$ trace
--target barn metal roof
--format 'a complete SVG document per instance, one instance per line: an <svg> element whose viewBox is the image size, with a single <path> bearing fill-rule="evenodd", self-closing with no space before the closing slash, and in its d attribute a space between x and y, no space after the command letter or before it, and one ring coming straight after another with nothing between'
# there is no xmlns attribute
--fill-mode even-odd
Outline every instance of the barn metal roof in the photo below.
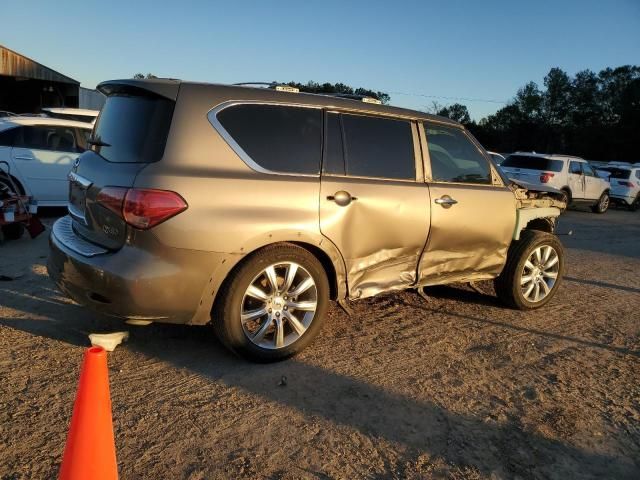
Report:
<svg viewBox="0 0 640 480"><path fill-rule="evenodd" d="M45 66L25 56L0 45L0 75L18 77L23 78L65 83L79 85L79 82Z"/></svg>

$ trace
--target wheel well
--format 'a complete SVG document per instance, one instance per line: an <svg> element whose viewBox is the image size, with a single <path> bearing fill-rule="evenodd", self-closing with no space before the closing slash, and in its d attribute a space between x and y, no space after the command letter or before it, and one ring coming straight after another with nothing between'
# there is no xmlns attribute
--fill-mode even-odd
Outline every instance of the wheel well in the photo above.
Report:
<svg viewBox="0 0 640 480"><path fill-rule="evenodd" d="M218 293L222 290L224 285L232 278L233 274L249 257L267 247L274 245L281 245L292 244L305 249L311 253L322 265L326 273L330 289L330 300L336 300L338 296L337 277L336 271L332 261L324 251L314 245L303 242L294 241L290 242L277 242L266 245L252 251L246 255L227 273L225 278L218 288ZM216 302L221 298L216 292L214 303L212 307L212 312L215 307Z"/></svg>
<svg viewBox="0 0 640 480"><path fill-rule="evenodd" d="M532 230L541 231L549 233L553 233L555 228L555 222L548 218L535 218L528 222L524 230Z"/></svg>
<svg viewBox="0 0 640 480"><path fill-rule="evenodd" d="M325 271L329 283L331 300L336 300L338 296L337 277L336 271L332 261L329 257L323 250L316 246L305 242L290 242L307 250L318 259L318 260L322 265Z"/></svg>
<svg viewBox="0 0 640 480"><path fill-rule="evenodd" d="M11 179L18 189L18 193L21 195L25 195L25 190L23 186L18 179L14 176L9 174L10 179ZM7 173L3 171L0 170L0 179L7 179Z"/></svg>

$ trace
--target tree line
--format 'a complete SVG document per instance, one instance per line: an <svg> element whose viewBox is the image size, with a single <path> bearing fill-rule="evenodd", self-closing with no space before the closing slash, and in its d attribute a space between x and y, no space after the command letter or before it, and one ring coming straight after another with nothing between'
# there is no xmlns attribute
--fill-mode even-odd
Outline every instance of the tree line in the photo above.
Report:
<svg viewBox="0 0 640 480"><path fill-rule="evenodd" d="M514 98L503 108L477 122L471 120L466 105L454 104L440 109L435 113L462 122L487 149L500 152L529 151L575 155L588 159L608 161L615 160L634 162L640 161L640 66L627 65L615 68L606 68L597 73L590 70L580 71L572 77L559 68L552 68L544 79L544 87L540 88L535 82L529 82L518 90Z"/></svg>

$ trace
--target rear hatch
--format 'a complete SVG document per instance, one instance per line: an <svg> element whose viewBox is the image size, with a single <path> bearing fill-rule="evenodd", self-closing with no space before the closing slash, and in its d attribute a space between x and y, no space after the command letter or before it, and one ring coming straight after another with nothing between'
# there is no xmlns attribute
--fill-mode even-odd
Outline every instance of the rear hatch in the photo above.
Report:
<svg viewBox="0 0 640 480"><path fill-rule="evenodd" d="M562 171L563 165L563 161L538 156L522 155L513 154L508 156L500 166L507 177L516 180L521 180L525 182L536 184L537 183L546 183L541 181L541 176L547 173L547 181L550 174L552 176Z"/></svg>
<svg viewBox="0 0 640 480"><path fill-rule="evenodd" d="M133 187L136 176L149 163L160 161L164 152L180 82L171 80L147 81L124 80L105 82L97 87L107 98L93 131L88 150L79 157L69 175L69 212L73 220L73 228L76 233L91 242L111 250L116 250L123 246L126 240L127 224L122 217L122 203L128 188Z"/></svg>
<svg viewBox="0 0 640 480"><path fill-rule="evenodd" d="M630 169L610 167L605 168L610 174L611 195L627 196L634 185L634 180L632 177L632 172Z"/></svg>

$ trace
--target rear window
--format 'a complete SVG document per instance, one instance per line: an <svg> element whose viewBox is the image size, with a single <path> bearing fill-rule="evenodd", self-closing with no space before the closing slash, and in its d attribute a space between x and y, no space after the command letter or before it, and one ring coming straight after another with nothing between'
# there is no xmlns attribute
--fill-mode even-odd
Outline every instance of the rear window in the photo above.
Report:
<svg viewBox="0 0 640 480"><path fill-rule="evenodd" d="M631 174L631 170L622 169L614 168L606 168L607 171L610 172L610 177L615 179L619 179L626 180L630 178Z"/></svg>
<svg viewBox="0 0 640 480"><path fill-rule="evenodd" d="M320 109L276 105L243 104L228 107L218 113L217 118L223 127L250 159L264 169L275 172L301 174L319 174L322 149L322 113Z"/></svg>
<svg viewBox="0 0 640 480"><path fill-rule="evenodd" d="M507 167L537 170L543 170L547 171L560 172L563 167L563 162L560 160L555 160L542 157L537 157L521 155L509 155L501 165L503 167Z"/></svg>
<svg viewBox="0 0 640 480"><path fill-rule="evenodd" d="M107 161L121 163L150 163L159 160L163 155L174 107L174 102L161 97L120 95L113 95L108 97L95 126L93 138L104 145L93 145L92 149Z"/></svg>

